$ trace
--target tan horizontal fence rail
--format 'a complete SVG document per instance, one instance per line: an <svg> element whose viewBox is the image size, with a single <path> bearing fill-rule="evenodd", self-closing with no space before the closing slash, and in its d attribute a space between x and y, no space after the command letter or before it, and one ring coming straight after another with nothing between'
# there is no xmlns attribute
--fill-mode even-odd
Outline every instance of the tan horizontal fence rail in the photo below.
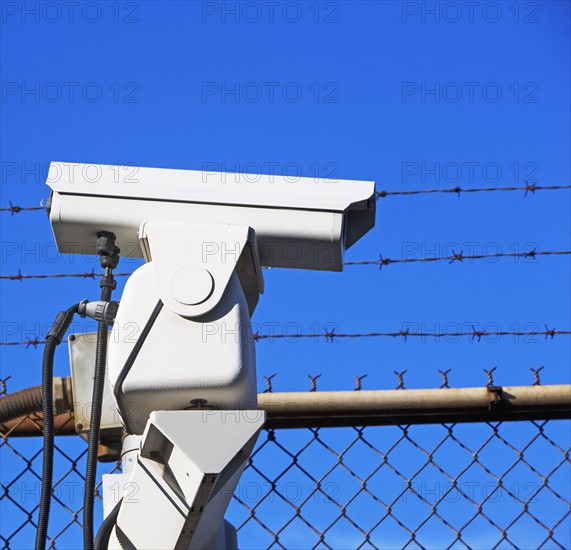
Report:
<svg viewBox="0 0 571 550"><path fill-rule="evenodd" d="M295 428L423 424L554 419L571 419L571 385L536 385L532 386L488 386L476 388L411 389L367 391L307 392L259 393L258 398L258 407L267 412L266 428ZM5 437L32 436L41 434L41 412L7 422L0 427L0 433ZM76 435L72 410L56 415L56 435Z"/></svg>

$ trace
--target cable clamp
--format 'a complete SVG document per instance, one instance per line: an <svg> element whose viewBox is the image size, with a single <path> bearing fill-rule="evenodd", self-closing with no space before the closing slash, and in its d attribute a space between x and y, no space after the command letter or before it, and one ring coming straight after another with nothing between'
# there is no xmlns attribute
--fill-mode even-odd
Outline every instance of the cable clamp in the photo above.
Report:
<svg viewBox="0 0 571 550"><path fill-rule="evenodd" d="M110 302L102 301L89 302L88 300L84 300L79 304L78 313L82 318L89 317L99 321L103 321L110 325L112 325L116 317L119 306L119 302L111 301Z"/></svg>

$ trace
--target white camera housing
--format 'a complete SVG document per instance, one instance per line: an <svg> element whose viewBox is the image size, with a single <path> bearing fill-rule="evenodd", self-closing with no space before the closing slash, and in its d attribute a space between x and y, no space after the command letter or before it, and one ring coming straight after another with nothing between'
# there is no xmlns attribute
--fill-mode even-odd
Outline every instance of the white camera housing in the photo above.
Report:
<svg viewBox="0 0 571 550"><path fill-rule="evenodd" d="M255 231L261 266L337 271L343 270L343 252L375 225L375 190L373 181L343 180L335 181L311 178L292 178L277 176L254 176L246 174L167 169L128 167L51 162L47 183L53 190L47 207L58 249L62 253L95 253L94 245L98 230L115 232L122 257L145 257L137 233L143 221L149 220L249 226ZM128 170L132 175L123 182L118 175Z"/></svg>

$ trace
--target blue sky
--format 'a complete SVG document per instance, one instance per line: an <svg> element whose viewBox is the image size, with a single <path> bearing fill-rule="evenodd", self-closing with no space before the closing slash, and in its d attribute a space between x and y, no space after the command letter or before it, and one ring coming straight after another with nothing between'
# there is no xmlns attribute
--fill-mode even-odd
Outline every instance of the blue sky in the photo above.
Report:
<svg viewBox="0 0 571 550"><path fill-rule="evenodd" d="M380 190L524 185L525 180L542 185L569 185L570 4L563 2L482 2L471 11L463 2L293 2L274 5L263 2L231 2L91 2L75 7L58 3L10 2L2 3L1 204L36 205L48 195L44 172L50 160L194 169L207 166L222 170L374 180ZM266 290L252 319L256 324L277 323L277 332L293 327L307 333L333 325L337 332L416 330L442 332L460 329L531 330L570 329L569 256L456 263L396 264L383 268L350 266L342 274L273 269L264 271ZM529 384L533 379L530 369L544 365L542 383L570 383L569 337L504 338L478 342L467 339L411 340L370 338L334 341L260 342L257 346L259 380L276 372L275 391L306 390L310 385L307 375L320 375L318 389L353 389L353 377L367 373L364 389L393 389L397 381L393 371L406 371L406 387L437 387L441 381L438 369L449 369L452 386L481 386L487 382L483 370L496 366L495 383L508 385ZM458 249L480 253L570 249L570 192L541 190L525 198L523 192L389 197L378 200L377 227L346 253L347 261L449 253ZM2 341L41 336L57 311L83 298L98 296L98 285L89 279L1 281ZM84 272L98 267L93 259L55 254L49 222L41 211L1 215L2 274ZM41 350L1 347L1 372L11 391L40 383ZM64 345L57 359L56 374L69 374ZM17 465L4 455L1 480L9 479ZM568 423L553 428L562 439L568 437ZM125 259L118 269L131 271L138 263ZM38 440L20 444L38 449Z"/></svg>

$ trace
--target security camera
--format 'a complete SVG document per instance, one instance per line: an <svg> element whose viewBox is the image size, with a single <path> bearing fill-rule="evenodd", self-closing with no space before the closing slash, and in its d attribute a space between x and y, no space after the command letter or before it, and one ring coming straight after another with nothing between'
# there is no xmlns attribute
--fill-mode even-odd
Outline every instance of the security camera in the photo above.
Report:
<svg viewBox="0 0 571 550"><path fill-rule="evenodd" d="M191 222L195 224L217 224L251 227L255 234L261 266L336 271L342 271L343 253L375 225L375 197L374 182L346 180L330 181L322 179L267 176L252 177L246 174L167 169L129 167L51 162L47 182L52 190L48 208L58 250L63 253L84 253L92 247L98 232L103 230L115 233L122 256L149 258L138 233L144 221ZM204 254L231 254L235 243L225 242L218 249L208 242L208 234L203 234ZM130 177L119 177L128 172Z"/></svg>
<svg viewBox="0 0 571 550"><path fill-rule="evenodd" d="M130 433L141 433L152 410L181 410L197 404L217 408L256 408L255 353L249 320L264 289L261 266L342 271L344 251L375 225L375 194L373 181L333 181L266 176L253 179L246 174L206 173L199 171L57 163L51 163L47 183L53 190L47 207L58 248L63 253L86 252L102 231L114 235L122 256L143 257L148 263L135 271L127 282L115 320L108 358L108 373L124 423ZM137 326L135 337L125 338L126 326ZM137 413L127 414L127 404ZM119 178L128 169L130 178Z"/></svg>
<svg viewBox="0 0 571 550"><path fill-rule="evenodd" d="M127 499L116 514L115 540L111 536L109 548L123 548L119 533L131 546L154 548L233 548L235 535L221 522L229 500L219 497L233 492L263 423L263 412L252 419L240 413L257 411L255 345L250 320L264 286L261 266L342 271L344 251L372 228L375 222L374 182L341 180L334 182L319 179L264 176L253 179L246 174L205 173L199 171L51 163L48 179L52 192L47 206L58 249L64 253L108 252L101 260L108 279L120 256L142 257L147 261L128 278L118 308L107 301L79 304L79 313L114 321L107 354L107 375L125 431L140 442L140 452L129 478L140 490L140 503L132 507ZM141 509L159 509L150 520L141 525ZM105 331L96 346L104 350ZM131 174L128 180L117 177L127 171Z"/></svg>

